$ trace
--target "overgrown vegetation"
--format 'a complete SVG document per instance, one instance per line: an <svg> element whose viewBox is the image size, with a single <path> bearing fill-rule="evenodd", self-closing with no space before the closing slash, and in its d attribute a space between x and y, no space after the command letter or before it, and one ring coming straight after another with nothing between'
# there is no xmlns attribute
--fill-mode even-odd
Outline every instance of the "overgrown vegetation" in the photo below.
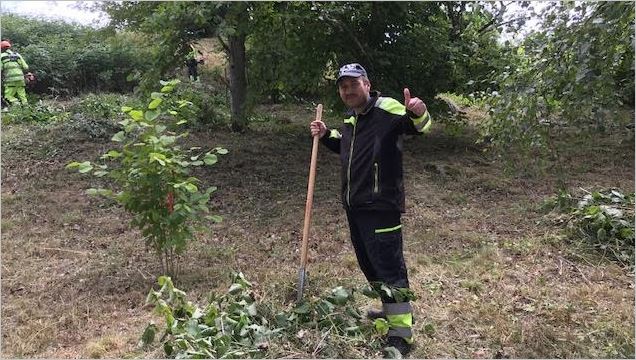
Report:
<svg viewBox="0 0 636 360"><path fill-rule="evenodd" d="M87 91L107 91L124 92L131 91L139 82L139 76L150 68L152 54L143 37L131 33L123 32L116 33L58 21L43 20L2 13L2 39L10 39L14 49L22 55L37 79L35 86L30 89L31 92L53 96L71 96Z"/></svg>
<svg viewBox="0 0 636 360"><path fill-rule="evenodd" d="M481 127L483 137L500 152L510 154L512 148L517 156L506 158L519 168L548 158L557 160L556 171L562 176L563 159L555 140L572 132L579 134L619 131L628 124L620 122L622 118L616 114L629 103L633 109L634 89L634 4L627 2L613 3L609 2L587 3L562 2L548 4L539 17L543 22L540 29L524 40L508 60L508 64L490 78L495 85L490 90L491 115ZM559 187L564 187L563 178Z"/></svg>
<svg viewBox="0 0 636 360"><path fill-rule="evenodd" d="M38 101L38 102L29 106L12 106L9 111L2 114L2 124L4 125L24 123L47 123L51 122L64 121L70 119L70 112L60 106L50 103L51 102Z"/></svg>
<svg viewBox="0 0 636 360"><path fill-rule="evenodd" d="M216 187L210 187L204 191L199 189L201 181L197 178L190 175L190 167L206 166L214 165L218 159L217 154L226 154L227 150L219 146L207 152L196 146L184 151L178 142L187 136L187 132L179 132L180 126L188 122L184 114L192 103L186 100L170 98L170 94L178 84L178 80L162 82L161 92L152 93L151 100L146 109L136 109L125 106L121 110L129 116L118 123L124 128L112 137L112 141L123 144L120 149L108 151L101 156L103 164L96 164L89 161L68 163L67 168L76 169L81 173L92 172L93 176L110 178L117 186L119 191L102 188L86 190L89 195L101 195L115 200L123 205L134 217L131 224L141 230L148 246L152 247L161 258L164 272L173 276L178 275L178 265L176 256L184 251L186 245L194 236L191 224L207 219L218 222L222 219L216 215L204 215L209 212L207 204Z"/></svg>

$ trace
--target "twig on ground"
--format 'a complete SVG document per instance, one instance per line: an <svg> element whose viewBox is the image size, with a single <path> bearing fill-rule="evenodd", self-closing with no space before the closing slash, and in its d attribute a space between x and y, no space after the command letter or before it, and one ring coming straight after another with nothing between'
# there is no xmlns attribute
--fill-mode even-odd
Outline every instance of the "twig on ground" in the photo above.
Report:
<svg viewBox="0 0 636 360"><path fill-rule="evenodd" d="M562 257L560 257L560 260L564 260L576 269L581 275L584 281L589 285L591 285L591 283L587 278L581 269L574 263Z"/></svg>
<svg viewBox="0 0 636 360"><path fill-rule="evenodd" d="M312 353L312 357L315 357L320 349L321 346L327 336L328 335L332 332L330 331L334 328L333 324L329 329L329 330L326 331Z"/></svg>
<svg viewBox="0 0 636 360"><path fill-rule="evenodd" d="M88 251L81 251L68 249L58 248L43 247L39 247L38 249L43 250L53 251L57 251L73 253L88 256L86 255L91 255L92 253Z"/></svg>

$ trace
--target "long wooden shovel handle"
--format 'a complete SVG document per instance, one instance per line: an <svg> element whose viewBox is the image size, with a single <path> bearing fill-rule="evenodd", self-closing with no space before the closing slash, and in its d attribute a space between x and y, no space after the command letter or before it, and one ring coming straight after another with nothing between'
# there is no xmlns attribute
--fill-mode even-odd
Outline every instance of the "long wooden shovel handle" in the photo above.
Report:
<svg viewBox="0 0 636 360"><path fill-rule="evenodd" d="M319 136L317 135L313 137L313 141L310 166L307 195L304 220L303 234L301 250L301 268L304 268L307 262L307 250L309 235L313 202L313 196L314 190L316 169L319 140ZM319 104L316 109L316 121L320 121L322 117L322 104Z"/></svg>

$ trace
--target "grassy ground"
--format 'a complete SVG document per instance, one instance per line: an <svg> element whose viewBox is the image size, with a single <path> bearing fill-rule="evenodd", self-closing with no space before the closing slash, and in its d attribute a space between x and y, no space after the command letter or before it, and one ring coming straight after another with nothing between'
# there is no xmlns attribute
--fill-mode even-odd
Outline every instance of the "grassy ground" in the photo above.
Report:
<svg viewBox="0 0 636 360"><path fill-rule="evenodd" d="M560 228L555 227L538 208L542 201L555 192L556 178L549 170L543 176L522 178L506 174L501 161L483 154L470 136L451 138L437 128L427 137L406 139L405 146L405 179L407 194L407 213L403 216L406 258L413 290L421 297L415 304L417 346L413 358L457 357L462 358L613 358L634 356L634 275L594 254L584 252L567 242ZM109 136L88 139L80 126L56 125L43 126L9 125L2 130L2 356L50 358L103 357L163 357L160 348L142 350L136 347L144 327L151 320L162 322L143 304L160 268L158 260L144 245L139 233L128 226L129 216L115 205L84 195L83 190L96 184L91 179L63 169L70 160L93 160L110 147ZM289 306L294 299L311 146L306 125L313 116L313 108L272 106L259 110L270 115L272 122L255 124L245 135L221 130L193 133L189 141L197 145L226 147L230 151L216 166L196 173L206 184L220 187L212 201L213 210L225 219L200 236L182 257L183 274L175 283L194 300L203 300L210 291L227 289L229 270L240 270L253 282L260 297L279 307ZM320 148L315 194L307 296L318 295L337 285L360 285L365 283L349 244L347 222L339 201L339 167L336 156ZM564 153L569 189L615 187L634 192L634 143L620 143L612 138L599 138ZM272 349L272 357L378 357L378 350L362 346L339 348L317 336L301 347L285 344ZM337 116L327 113L327 122L337 124ZM366 301L362 306L377 305Z"/></svg>

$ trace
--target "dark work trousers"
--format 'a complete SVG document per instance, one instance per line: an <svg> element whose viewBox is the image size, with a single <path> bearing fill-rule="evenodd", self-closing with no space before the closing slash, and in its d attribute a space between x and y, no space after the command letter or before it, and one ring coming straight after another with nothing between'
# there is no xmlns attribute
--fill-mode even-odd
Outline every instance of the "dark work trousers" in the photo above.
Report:
<svg viewBox="0 0 636 360"><path fill-rule="evenodd" d="M347 214L352 242L360 268L369 282L381 282L389 286L400 288L409 288L408 276L403 254L403 244L401 224L401 215L399 211L348 211ZM382 301L387 303L396 302L391 298L387 297L382 294Z"/></svg>
<svg viewBox="0 0 636 360"><path fill-rule="evenodd" d="M198 80L198 64L196 60L192 59L189 59L187 63L189 77L194 81Z"/></svg>

